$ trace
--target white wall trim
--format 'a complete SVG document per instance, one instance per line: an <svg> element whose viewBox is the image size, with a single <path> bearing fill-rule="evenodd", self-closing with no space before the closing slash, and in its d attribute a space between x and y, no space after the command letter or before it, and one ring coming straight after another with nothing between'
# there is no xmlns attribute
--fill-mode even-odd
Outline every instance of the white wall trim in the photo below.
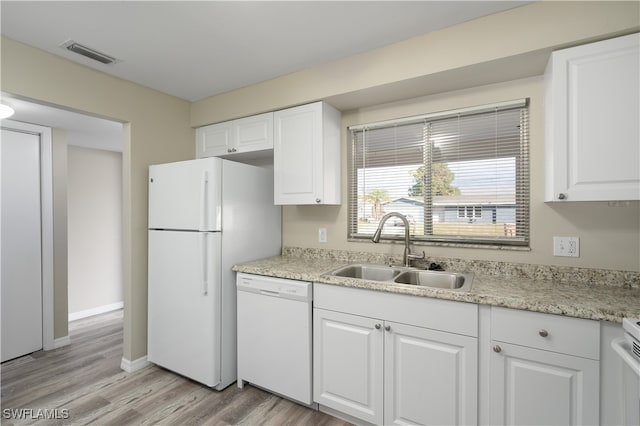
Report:
<svg viewBox="0 0 640 426"><path fill-rule="evenodd" d="M133 361L128 360L123 357L121 361L121 369L127 372L134 372L143 369L151 364L147 359L147 355L137 359Z"/></svg>
<svg viewBox="0 0 640 426"><path fill-rule="evenodd" d="M73 313L69 313L69 322L76 320L85 318L97 315L122 309L124 305L123 301L105 305L104 305Z"/></svg>
<svg viewBox="0 0 640 426"><path fill-rule="evenodd" d="M9 120L2 120L2 127L39 135L40 139L41 181L41 221L42 255L41 259L42 265L42 340L43 350L56 349L54 338L54 259L53 252L54 248L53 239L53 165L51 128Z"/></svg>
<svg viewBox="0 0 640 426"><path fill-rule="evenodd" d="M62 347L67 346L71 344L70 336L69 335L54 339L53 344L53 348L50 349L56 349Z"/></svg>

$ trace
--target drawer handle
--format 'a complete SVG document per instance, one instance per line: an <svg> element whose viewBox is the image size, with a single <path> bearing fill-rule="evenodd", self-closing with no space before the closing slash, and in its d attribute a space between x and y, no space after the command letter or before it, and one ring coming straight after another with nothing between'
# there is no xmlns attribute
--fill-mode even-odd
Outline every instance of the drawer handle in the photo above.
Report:
<svg viewBox="0 0 640 426"><path fill-rule="evenodd" d="M379 324L375 324L375 328L378 330L382 329L381 328L381 324L377 323Z"/></svg>
<svg viewBox="0 0 640 426"><path fill-rule="evenodd" d="M493 348L494 352L499 353L500 353L502 349L501 348L499 345L495 345Z"/></svg>
<svg viewBox="0 0 640 426"><path fill-rule="evenodd" d="M539 335L542 337L546 337L544 338L548 337L548 331L544 329L540 329L542 330L539 330Z"/></svg>

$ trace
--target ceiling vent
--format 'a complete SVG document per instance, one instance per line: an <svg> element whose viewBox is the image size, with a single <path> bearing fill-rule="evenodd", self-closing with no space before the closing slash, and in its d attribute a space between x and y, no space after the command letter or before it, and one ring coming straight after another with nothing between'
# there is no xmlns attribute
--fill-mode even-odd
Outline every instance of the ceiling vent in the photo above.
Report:
<svg viewBox="0 0 640 426"><path fill-rule="evenodd" d="M59 46L68 50L107 65L115 63L120 62L120 60L91 48L76 42L72 40L68 40Z"/></svg>

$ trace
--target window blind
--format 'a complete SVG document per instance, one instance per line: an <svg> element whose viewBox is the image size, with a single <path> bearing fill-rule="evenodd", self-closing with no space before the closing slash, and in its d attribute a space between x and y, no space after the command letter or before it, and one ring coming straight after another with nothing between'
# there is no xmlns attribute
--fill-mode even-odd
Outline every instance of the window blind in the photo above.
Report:
<svg viewBox="0 0 640 426"><path fill-rule="evenodd" d="M528 100L521 100L459 110L351 127L351 144L349 164L349 237L354 238L369 238L377 228L380 218L388 212L396 211L407 216L414 240L484 244L527 245L529 240L529 139ZM383 232L383 238L400 238L404 233L401 221L388 223Z"/></svg>

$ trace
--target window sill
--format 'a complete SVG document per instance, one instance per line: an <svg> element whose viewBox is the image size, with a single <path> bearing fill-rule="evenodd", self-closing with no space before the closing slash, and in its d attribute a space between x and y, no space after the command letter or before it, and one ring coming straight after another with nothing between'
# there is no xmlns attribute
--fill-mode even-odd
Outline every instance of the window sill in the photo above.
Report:
<svg viewBox="0 0 640 426"><path fill-rule="evenodd" d="M421 241L411 240L411 246L423 246L444 247L459 248L482 249L494 250L515 251L528 252L532 250L529 246L500 244L478 243L447 242L431 241ZM347 242L369 243L374 244L370 237L364 237L360 238L348 238ZM388 239L382 238L379 243L386 244L404 244L404 239Z"/></svg>

